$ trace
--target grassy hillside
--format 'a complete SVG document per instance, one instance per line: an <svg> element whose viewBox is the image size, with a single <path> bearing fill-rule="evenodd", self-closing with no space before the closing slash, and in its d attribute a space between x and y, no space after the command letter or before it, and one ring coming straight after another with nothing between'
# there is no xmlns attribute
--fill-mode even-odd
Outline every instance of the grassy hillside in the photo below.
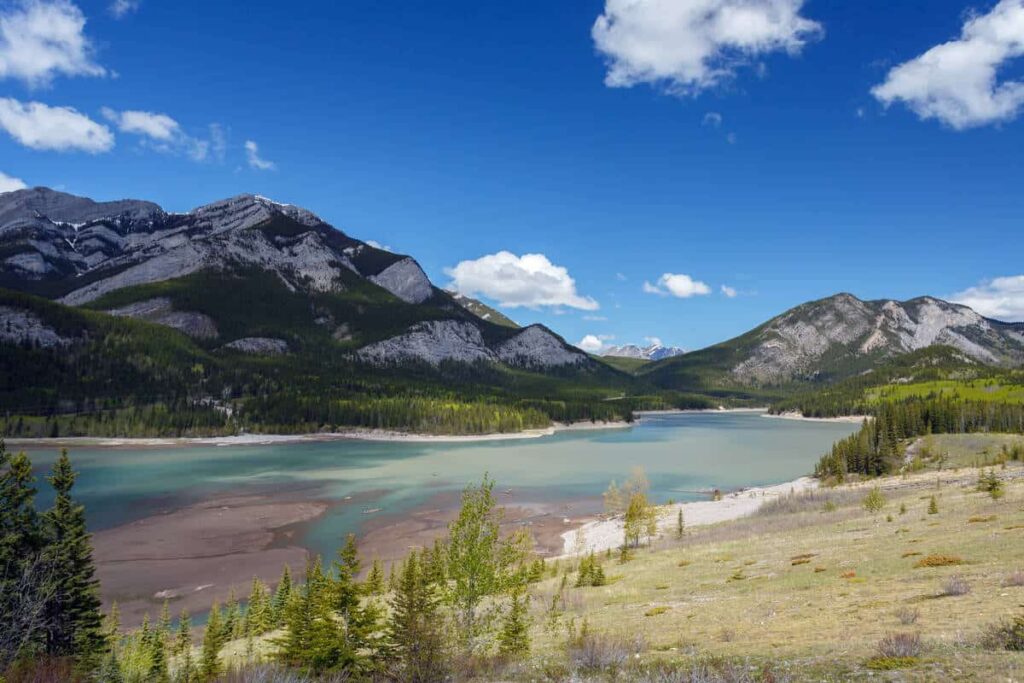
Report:
<svg viewBox="0 0 1024 683"><path fill-rule="evenodd" d="M595 359L623 372L631 374L636 374L647 366L651 364L650 360L642 358L634 358L615 356L593 356Z"/></svg>

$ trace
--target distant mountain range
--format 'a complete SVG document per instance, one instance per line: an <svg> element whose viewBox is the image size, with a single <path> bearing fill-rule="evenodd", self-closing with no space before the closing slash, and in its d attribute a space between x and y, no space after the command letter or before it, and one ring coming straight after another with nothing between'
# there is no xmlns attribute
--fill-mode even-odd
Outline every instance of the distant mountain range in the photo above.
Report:
<svg viewBox="0 0 1024 683"><path fill-rule="evenodd" d="M902 302L891 300L863 301L850 294L843 293L797 306L738 337L713 346L643 367L639 374L656 385L671 389L713 391L727 387L770 387L802 382L827 383L868 371L897 356L933 346L951 347L971 362L1012 368L1024 364L1024 323L1007 323L985 318L968 307L926 296Z"/></svg>
<svg viewBox="0 0 1024 683"><path fill-rule="evenodd" d="M394 395L438 399L425 423L437 430L451 418L449 399L510 406L502 425L536 424L539 410L552 419L620 418L638 407L732 403L762 405L802 388L824 385L872 371L905 354L933 347L947 348L965 363L1009 367L1024 365L1024 324L989 320L967 307L925 296L907 301L864 301L845 293L800 305L731 340L693 352L657 344L606 348L607 361L587 355L541 324L522 327L485 303L435 287L413 257L379 249L331 226L306 209L254 195L240 195L181 213L168 213L150 201L99 202L40 187L0 195L0 409L14 414L94 413L100 406L139 405L212 406L228 400L265 424L316 429L328 419L351 420L352 401L378 401ZM360 413L360 420L393 425L400 419L377 407ZM473 418L475 429L489 429L487 420Z"/></svg>
<svg viewBox="0 0 1024 683"><path fill-rule="evenodd" d="M643 347L635 344L631 344L612 346L608 347L602 351L601 356L616 357L639 359L654 361L660 360L684 354L686 350L676 347L666 347L659 343L653 343Z"/></svg>

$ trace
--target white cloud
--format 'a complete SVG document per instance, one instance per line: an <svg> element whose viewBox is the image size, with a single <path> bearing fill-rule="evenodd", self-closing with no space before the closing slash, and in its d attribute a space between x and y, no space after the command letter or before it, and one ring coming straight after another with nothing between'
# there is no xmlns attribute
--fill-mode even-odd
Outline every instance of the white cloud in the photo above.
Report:
<svg viewBox="0 0 1024 683"><path fill-rule="evenodd" d="M136 12L141 4L140 0L115 0L109 5L108 9L111 15L118 19L122 18L129 14Z"/></svg>
<svg viewBox="0 0 1024 683"><path fill-rule="evenodd" d="M101 111L104 117L116 125L123 132L146 136L161 141L170 141L181 134L180 126L177 121L165 114L130 110L119 112L105 106Z"/></svg>
<svg viewBox="0 0 1024 683"><path fill-rule="evenodd" d="M142 146L161 153L178 155L183 154L195 161L200 162L210 160L223 161L226 145L223 132L218 124L210 124L209 129L209 139L194 137L185 133L179 123L167 114L134 110L117 111L105 106L101 111L104 117L116 126L120 132L143 137Z"/></svg>
<svg viewBox="0 0 1024 683"><path fill-rule="evenodd" d="M19 178L9 176L2 172L0 172L0 193L10 192L26 188L27 187L26 183Z"/></svg>
<svg viewBox="0 0 1024 683"><path fill-rule="evenodd" d="M757 57L779 51L797 54L806 42L822 34L821 25L800 15L804 0L606 0L604 13L597 18L591 31L596 47L606 58L608 69L604 83L610 87L629 87L642 83L663 86L671 93L682 95L696 95L735 76L738 67L755 61Z"/></svg>
<svg viewBox="0 0 1024 683"><path fill-rule="evenodd" d="M1024 275L1015 275L995 278L948 297L951 301L968 306L986 317L1009 321L1024 321Z"/></svg>
<svg viewBox="0 0 1024 683"><path fill-rule="evenodd" d="M247 140L244 144L246 152L247 160L249 167L260 171L271 170L276 170L276 164L259 156L259 149L257 143L251 140Z"/></svg>
<svg viewBox="0 0 1024 683"><path fill-rule="evenodd" d="M689 275L665 273L658 280L656 284L645 281L643 287L643 292L666 296L670 295L679 298L689 298L693 296L706 295L711 292L710 287L704 282L692 279Z"/></svg>
<svg viewBox="0 0 1024 683"><path fill-rule="evenodd" d="M583 315L582 319L586 321L594 321L603 322L608 320L607 316L593 315L587 314L589 315Z"/></svg>
<svg viewBox="0 0 1024 683"><path fill-rule="evenodd" d="M738 293L736 289L727 285L723 284L720 288L722 294L729 298L735 298Z"/></svg>
<svg viewBox="0 0 1024 683"><path fill-rule="evenodd" d="M720 113L711 111L705 114L702 121L702 125L717 128L721 126L723 119L722 115Z"/></svg>
<svg viewBox="0 0 1024 683"><path fill-rule="evenodd" d="M643 339L650 345L659 346L663 345L661 338L654 336L648 336Z"/></svg>
<svg viewBox="0 0 1024 683"><path fill-rule="evenodd" d="M20 0L0 7L0 79L11 78L22 80L31 87L47 86L56 75L75 76L103 76L107 70L94 62L92 56L93 50L91 42L83 33L86 21L80 9L68 0Z"/></svg>
<svg viewBox="0 0 1024 683"><path fill-rule="evenodd" d="M1018 115L1024 102L1024 82L1008 80L1001 82L997 81L997 71L1011 60L1024 55L1024 0L1001 0L988 14L972 14L963 25L960 37L933 47L917 57L890 69L884 82L873 88L871 93L886 106L901 100L922 119L936 119L958 130L1010 120Z"/></svg>
<svg viewBox="0 0 1024 683"><path fill-rule="evenodd" d="M575 281L564 267L553 264L544 254L525 254L520 257L506 250L474 260L462 261L454 267L445 269L445 273L452 278L450 288L468 296L482 295L497 301L503 306L514 307L564 306L584 310L596 310L600 307L595 300L577 293Z"/></svg>
<svg viewBox="0 0 1024 683"><path fill-rule="evenodd" d="M114 145L114 135L107 127L94 121L71 107L53 107L37 102L23 103L10 98L0 98L0 126L22 145L38 150L72 151L77 150L96 153L109 151Z"/></svg>
<svg viewBox="0 0 1024 683"><path fill-rule="evenodd" d="M586 334L575 346L588 353L600 353L606 346L606 342L615 338L611 335L600 335Z"/></svg>
<svg viewBox="0 0 1024 683"><path fill-rule="evenodd" d="M621 282L627 281L628 279L626 275L620 272L616 272L616 279Z"/></svg>

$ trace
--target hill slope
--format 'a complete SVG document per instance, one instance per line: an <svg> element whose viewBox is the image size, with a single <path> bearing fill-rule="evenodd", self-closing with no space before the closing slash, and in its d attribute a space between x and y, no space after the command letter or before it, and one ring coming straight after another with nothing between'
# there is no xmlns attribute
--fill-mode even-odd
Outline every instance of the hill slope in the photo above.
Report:
<svg viewBox="0 0 1024 683"><path fill-rule="evenodd" d="M739 337L701 350L652 364L641 370L641 375L658 386L682 390L719 390L730 388L784 387L796 383L828 383L864 372L899 355L935 346L947 346L980 363L997 366L1016 366L1024 363L1024 326L987 319L966 307L926 296L904 302L888 300L863 301L849 294L840 294L793 308Z"/></svg>

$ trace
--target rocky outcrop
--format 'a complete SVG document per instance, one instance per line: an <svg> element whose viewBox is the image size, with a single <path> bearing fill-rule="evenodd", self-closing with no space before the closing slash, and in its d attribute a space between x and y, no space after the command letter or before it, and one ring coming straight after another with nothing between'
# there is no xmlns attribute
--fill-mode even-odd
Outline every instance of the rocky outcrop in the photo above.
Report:
<svg viewBox="0 0 1024 683"><path fill-rule="evenodd" d="M133 303L126 306L108 310L112 315L148 321L177 329L194 338L201 339L209 339L218 337L218 331L215 323L210 317L200 313L173 310L170 299L162 297Z"/></svg>
<svg viewBox="0 0 1024 683"><path fill-rule="evenodd" d="M559 366L584 364L588 359L586 354L571 347L549 330L541 325L532 325L524 329L506 341L498 345L496 350L498 358L509 365L546 368Z"/></svg>
<svg viewBox="0 0 1024 683"><path fill-rule="evenodd" d="M495 360L496 356L485 344L479 329L471 323L452 320L419 322L403 334L362 347L355 353L359 359L375 365L384 365L412 361L422 361L436 366L444 361L470 362Z"/></svg>
<svg viewBox="0 0 1024 683"><path fill-rule="evenodd" d="M40 318L31 312L7 306L0 306L0 342L16 344L26 344L43 348L49 348L69 346L74 340L62 336L53 328L44 324Z"/></svg>
<svg viewBox="0 0 1024 683"><path fill-rule="evenodd" d="M281 355L289 352L288 343L281 339L261 337L248 337L241 338L225 344L223 348L249 354L260 355Z"/></svg>
<svg viewBox="0 0 1024 683"><path fill-rule="evenodd" d="M403 301L414 304L421 303L428 299L433 293L433 288L428 278L414 259L406 257L394 263L375 275L369 276L369 280L387 290Z"/></svg>
<svg viewBox="0 0 1024 683"><path fill-rule="evenodd" d="M986 319L969 308L930 297L924 297L903 302L889 300L863 301L848 294L838 295L799 306L775 318L748 335L752 337L745 351L746 358L732 368L733 378L745 383L779 383L816 374L825 367L877 358L885 358L937 345L952 346L973 359L987 364L1018 365L1024 362L1024 346L1014 325Z"/></svg>

